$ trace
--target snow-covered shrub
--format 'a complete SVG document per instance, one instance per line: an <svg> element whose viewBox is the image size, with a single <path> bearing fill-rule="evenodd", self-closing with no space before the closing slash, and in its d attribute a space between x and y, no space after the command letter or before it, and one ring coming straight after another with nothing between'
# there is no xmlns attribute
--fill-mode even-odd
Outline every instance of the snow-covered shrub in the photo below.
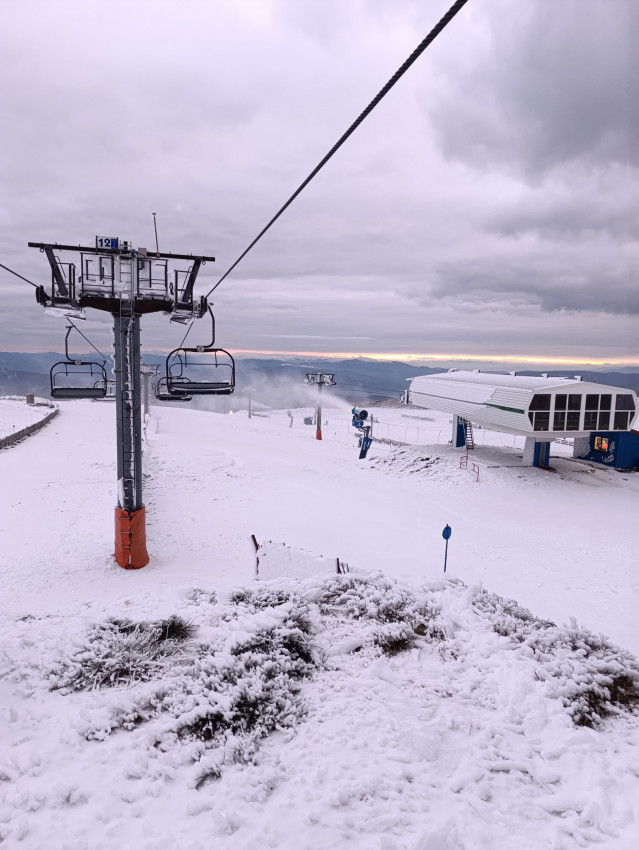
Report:
<svg viewBox="0 0 639 850"><path fill-rule="evenodd" d="M433 638L441 636L441 629L436 628L436 622L442 608L433 593L417 594L414 590L380 574L365 576L348 574L333 577L325 581L318 603L321 612L326 615L332 614L353 619L368 619L383 623L407 624L417 628L416 634Z"/></svg>
<svg viewBox="0 0 639 850"><path fill-rule="evenodd" d="M379 647L384 654L390 657L394 656L411 649L415 646L419 633L412 627L406 623L388 623L375 630L374 637L374 642L375 646Z"/></svg>
<svg viewBox="0 0 639 850"><path fill-rule="evenodd" d="M196 605L214 605L217 601L217 594L213 591L207 591L199 587L194 587L187 594L186 599L190 602Z"/></svg>
<svg viewBox="0 0 639 850"><path fill-rule="evenodd" d="M197 627L191 623L176 615L172 615L171 617L156 624L151 624L152 627L156 626L159 632L157 637L158 641L175 641L177 642L190 640L197 633Z"/></svg>
<svg viewBox="0 0 639 850"><path fill-rule="evenodd" d="M441 605L436 592L431 590L415 589L380 574L375 574L368 576L347 574L332 577L324 582L317 599L320 610L324 617L336 624L332 627L341 637L340 645L352 646L351 652L367 648L375 654L380 652L392 656L411 649L421 641L442 641L445 637L445 631L440 620Z"/></svg>
<svg viewBox="0 0 639 850"><path fill-rule="evenodd" d="M503 636L511 637L515 641L522 642L534 631L556 627L553 622L535 617L529 610L519 605L515 600L502 598L496 594L480 589L473 595L472 602L473 607L477 612L491 620L494 631Z"/></svg>
<svg viewBox="0 0 639 850"><path fill-rule="evenodd" d="M337 576L325 582L322 595L319 601L320 610L324 613L338 612L342 615L356 619L361 618L373 619L382 622L400 622L406 619L409 608L414 606L415 598L409 589L404 587L380 574L373 577L366 577L348 574L344 576Z"/></svg>
<svg viewBox="0 0 639 850"><path fill-rule="evenodd" d="M609 642L605 637L574 626L570 628L555 627L541 630L527 638L523 645L533 653L541 668L539 678L549 680L549 692L561 699L576 725L595 727L604 719L623 710L636 710L639 706L639 661L627 651Z"/></svg>
<svg viewBox="0 0 639 850"><path fill-rule="evenodd" d="M139 642L143 629L134 624L109 622L92 630L88 644L95 644L95 634L116 634L136 641L142 655L136 675L139 686L125 693L107 713L98 712L84 732L88 740L103 740L117 729L133 730L142 724L153 723L151 737L154 748L165 750L177 746L188 746L192 759L197 760L207 751L223 751L225 761L249 761L254 758L261 740L275 730L293 727L305 713L300 695L301 681L311 675L316 666L311 641L314 628L308 602L299 598L274 607L262 606L264 598L258 593L256 606L242 603L234 618L222 616L227 606L212 606L213 619L219 625L211 643L189 644L188 654L172 656L170 665L154 667L148 663L149 647ZM154 630L157 647L171 644L170 635L184 630L172 619L162 623L164 630ZM79 672L73 664L66 677L64 691L78 690ZM213 777L218 769L215 763L212 771L204 771L202 781ZM157 684L147 680L158 677Z"/></svg>
<svg viewBox="0 0 639 850"><path fill-rule="evenodd" d="M176 615L165 620L136 623L129 620L111 619L104 623L95 625L89 632L84 646L70 656L64 656L53 663L48 673L51 690L60 690L64 693L96 688L130 684L134 682L149 680L165 668L167 660L183 653L185 643L195 634L195 627Z"/></svg>
<svg viewBox="0 0 639 850"><path fill-rule="evenodd" d="M266 658L271 658L281 662L286 668L287 674L293 677L303 677L309 673L308 668L314 664L314 658L310 641L308 637L308 630L302 628L294 622L289 621L281 626L260 630L230 650L234 656L243 656L246 664L259 663Z"/></svg>
<svg viewBox="0 0 639 850"><path fill-rule="evenodd" d="M265 585L254 588L245 588L235 591L231 596L231 602L237 605L243 604L248 606L254 610L260 610L266 608L279 606L293 599L299 600L299 597L286 589L269 585Z"/></svg>
<svg viewBox="0 0 639 850"><path fill-rule="evenodd" d="M258 741L276 730L294 726L304 713L304 706L298 698L299 690L300 667L296 662L286 663L285 653L257 654L253 651L245 657L239 658L220 668L214 663L201 663L199 678L185 681L183 687L171 691L160 706L174 718L165 736L169 740L174 736L181 741L199 741L209 745L223 745L230 735L244 742L243 752L254 751ZM306 670L306 676L312 671L310 665Z"/></svg>
<svg viewBox="0 0 639 850"><path fill-rule="evenodd" d="M536 678L547 682L550 695L560 698L576 725L595 727L604 719L623 710L633 710L639 707L639 663L633 655L604 638L574 624L569 627L559 627L550 621L537 618L514 601L480 590L473 596L473 607L477 612L491 620L494 631L519 643L522 654L537 661Z"/></svg>

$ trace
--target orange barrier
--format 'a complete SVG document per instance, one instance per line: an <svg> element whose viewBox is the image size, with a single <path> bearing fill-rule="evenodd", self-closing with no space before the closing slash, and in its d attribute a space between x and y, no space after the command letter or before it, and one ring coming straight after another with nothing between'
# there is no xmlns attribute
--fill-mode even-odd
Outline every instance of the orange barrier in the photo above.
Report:
<svg viewBox="0 0 639 850"><path fill-rule="evenodd" d="M148 564L149 558L146 547L145 508L141 508L132 513L120 508L115 508L115 557L118 564L125 569L139 569Z"/></svg>

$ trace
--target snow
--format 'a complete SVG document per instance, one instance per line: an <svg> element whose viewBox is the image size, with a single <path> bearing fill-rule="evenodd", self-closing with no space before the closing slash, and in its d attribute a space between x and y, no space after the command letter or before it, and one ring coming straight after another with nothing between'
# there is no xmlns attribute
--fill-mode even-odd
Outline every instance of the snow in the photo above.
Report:
<svg viewBox="0 0 639 850"><path fill-rule="evenodd" d="M26 401L24 397L0 397L0 439L8 436L28 426L36 423L45 417L50 411L47 407L32 405L27 405Z"/></svg>
<svg viewBox="0 0 639 850"><path fill-rule="evenodd" d="M144 461L149 567L124 572L113 561L113 511L116 501L114 407L70 401L45 430L0 454L0 578L0 843L23 848L234 848L427 850L594 847L621 850L639 847L639 727L637 715L619 708L590 727L576 725L571 711L588 688L598 687L611 669L634 671L639 645L636 616L639 600L634 529L639 477L571 459L571 446L553 444L552 473L525 467L511 437L485 432L472 456L481 479L458 467L461 451L447 446L451 424L433 411L375 410L382 437L408 443L419 426L420 447L374 442L367 460L360 462L347 411L326 409L321 443L298 411L273 411L270 418L155 407L146 429ZM172 654L144 655L128 678L110 687L64 691L67 672L113 659L113 645L129 646L109 619L153 626L174 614L197 627L197 635ZM217 706L231 726L206 744L176 731ZM249 680L248 694L261 694L267 707L254 729L241 729L233 708ZM285 650L298 621L314 662L293 670ZM258 674L270 664L277 690L265 691ZM452 525L446 576L441 530ZM515 600L533 614L499 601L497 595ZM260 579L251 534L260 543ZM335 575L338 557L352 572ZM260 657L251 648L270 634Z"/></svg>

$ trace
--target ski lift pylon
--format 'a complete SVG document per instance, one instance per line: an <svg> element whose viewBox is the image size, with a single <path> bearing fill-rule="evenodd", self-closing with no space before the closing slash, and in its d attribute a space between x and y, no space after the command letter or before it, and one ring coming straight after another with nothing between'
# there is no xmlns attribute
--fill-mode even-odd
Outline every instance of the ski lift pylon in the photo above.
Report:
<svg viewBox="0 0 639 850"><path fill-rule="evenodd" d="M215 339L215 320L210 306L208 309L212 323L212 338L209 344L202 346L176 348L166 358L166 390L169 395L230 395L235 389L235 360L227 350L214 347ZM202 359L194 359L200 355L206 356Z"/></svg>
<svg viewBox="0 0 639 850"><path fill-rule="evenodd" d="M65 339L65 349L66 361L59 361L52 366L50 372L50 378L51 398L58 400L89 399L106 398L108 380L104 365L93 361L75 360L70 357L68 346L68 337L74 325L69 325Z"/></svg>

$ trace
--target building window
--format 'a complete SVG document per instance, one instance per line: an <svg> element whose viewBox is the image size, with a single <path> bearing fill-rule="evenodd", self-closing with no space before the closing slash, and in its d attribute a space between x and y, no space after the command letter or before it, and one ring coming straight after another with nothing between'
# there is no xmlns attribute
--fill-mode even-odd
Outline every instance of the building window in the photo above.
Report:
<svg viewBox="0 0 639 850"><path fill-rule="evenodd" d="M599 413L598 428L600 430L607 430L610 426L610 414L609 410L604 410Z"/></svg>
<svg viewBox="0 0 639 850"><path fill-rule="evenodd" d="M601 396L600 409L609 411L611 408L611 401L612 397L611 394L605 394Z"/></svg>
<svg viewBox="0 0 639 850"><path fill-rule="evenodd" d="M551 394L534 394L530 402L528 415L534 431L548 431L550 427L550 420L551 398Z"/></svg>
<svg viewBox="0 0 639 850"><path fill-rule="evenodd" d="M533 427L535 431L548 431L550 423L550 412L536 412L535 414L534 423Z"/></svg>
<svg viewBox="0 0 639 850"><path fill-rule="evenodd" d="M614 430L627 430L628 426L629 418L630 414L625 411L616 411L614 417Z"/></svg>
<svg viewBox="0 0 639 850"><path fill-rule="evenodd" d="M557 431L561 431L565 430L566 415L565 411L556 411L554 414L553 426L553 430Z"/></svg>
<svg viewBox="0 0 639 850"><path fill-rule="evenodd" d="M585 407L586 411L598 411L599 407L599 395L589 394L586 397L586 403Z"/></svg>
<svg viewBox="0 0 639 850"><path fill-rule="evenodd" d="M568 410L573 411L581 411L581 406L582 396L579 394L570 394L568 397Z"/></svg>
<svg viewBox="0 0 639 850"><path fill-rule="evenodd" d="M555 396L555 410L560 411L565 411L567 406L567 394L560 394Z"/></svg>
<svg viewBox="0 0 639 850"><path fill-rule="evenodd" d="M617 411L630 411L634 412L634 405L633 396L629 394L620 394L616 396L616 402L615 406Z"/></svg>
<svg viewBox="0 0 639 850"><path fill-rule="evenodd" d="M594 450L604 452L608 452L609 448L609 441L607 437L597 436L594 439Z"/></svg>
<svg viewBox="0 0 639 850"><path fill-rule="evenodd" d="M577 431L579 430L580 412L568 412L567 417L567 425L566 430L570 431L572 430Z"/></svg>
<svg viewBox="0 0 639 850"><path fill-rule="evenodd" d="M529 410L534 411L550 411L550 406L551 398L550 394L534 394L529 407Z"/></svg>
<svg viewBox="0 0 639 850"><path fill-rule="evenodd" d="M596 430L597 426L598 415L596 411L587 411L584 415L584 430Z"/></svg>

